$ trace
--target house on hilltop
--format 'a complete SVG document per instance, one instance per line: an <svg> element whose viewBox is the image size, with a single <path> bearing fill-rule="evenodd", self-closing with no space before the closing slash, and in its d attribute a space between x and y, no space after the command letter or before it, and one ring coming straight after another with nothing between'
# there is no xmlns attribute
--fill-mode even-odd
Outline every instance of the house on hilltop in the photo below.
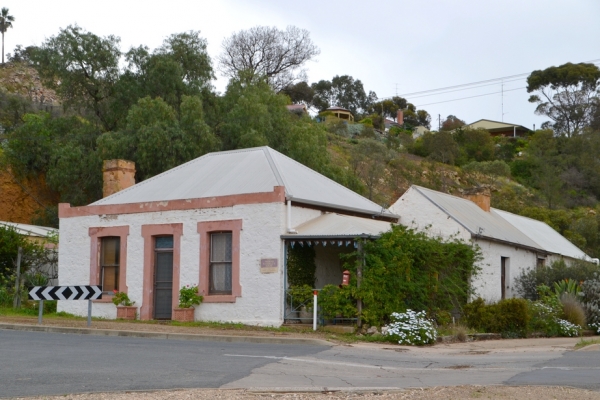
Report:
<svg viewBox="0 0 600 400"><path fill-rule="evenodd" d="M131 179L136 170L126 162L105 162L105 181L106 197L87 206L73 208L68 204L59 204L60 231L59 278L61 285L102 285L105 297L93 303L93 315L109 318L116 318L116 309L111 300L113 290L126 292L139 308L140 319L171 319L173 308L177 307L180 287L197 284L205 302L194 312L197 320L237 322L246 324L280 326L286 318L287 252L290 246L314 246L316 254L316 287L342 283L340 254L353 250L359 237L376 237L400 218L378 205L269 147L210 153L127 188L121 183ZM88 313L85 301L59 301L58 310L81 315Z"/></svg>
<svg viewBox="0 0 600 400"><path fill-rule="evenodd" d="M477 294L488 300L497 300L516 296L513 289L515 279L525 270L542 266L561 259L567 262L582 260L598 263L545 223L490 207L490 192L486 189L477 189L465 192L463 198L413 185L390 208L391 212L401 215L400 223L428 233L433 236L449 239L454 238L479 245L483 257L479 264L481 268L480 273L474 277L472 284Z"/></svg>
<svg viewBox="0 0 600 400"><path fill-rule="evenodd" d="M477 129L482 128L488 131L493 136L516 137L523 137L527 135L531 130L521 125L514 124L484 119L479 120L465 126L467 128L473 129Z"/></svg>

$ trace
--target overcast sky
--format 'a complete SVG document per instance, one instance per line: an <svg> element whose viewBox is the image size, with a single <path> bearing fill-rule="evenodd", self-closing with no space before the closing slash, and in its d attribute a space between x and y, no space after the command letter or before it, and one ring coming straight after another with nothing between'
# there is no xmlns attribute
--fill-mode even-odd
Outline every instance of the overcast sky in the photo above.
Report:
<svg viewBox="0 0 600 400"><path fill-rule="evenodd" d="M366 90L374 90L380 98L516 75L569 62L600 61L600 0L515 0L325 1L223 0L201 1L104 0L99 2L58 0L0 0L0 7L7 7L16 20L5 36L5 50L10 53L16 45L38 45L70 24L76 24L100 36L114 34L121 38L122 51L141 44L156 48L168 34L198 29L208 42L208 51L213 61L220 52L222 40L237 31L259 25L275 26L281 29L293 25L309 30L313 41L322 51L317 60L307 65L309 82L346 74L362 81ZM497 83L479 88L429 96L405 96L411 102L432 114L432 126L437 128L437 116L455 115L469 122L484 118L537 127L546 119L534 115L534 105L527 102L525 77L504 82L504 117L502 113L501 83ZM214 87L223 92L227 80L219 75ZM455 100L489 93L493 94L467 99Z"/></svg>

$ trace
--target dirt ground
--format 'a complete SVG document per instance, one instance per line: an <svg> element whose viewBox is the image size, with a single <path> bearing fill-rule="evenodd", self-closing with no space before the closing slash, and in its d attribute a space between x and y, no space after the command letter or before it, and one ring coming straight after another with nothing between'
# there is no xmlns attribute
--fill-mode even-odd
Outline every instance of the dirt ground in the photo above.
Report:
<svg viewBox="0 0 600 400"><path fill-rule="evenodd" d="M201 389L146 392L102 393L55 396L46 396L14 399L39 400L43 399L54 400L62 399L67 400L103 400L107 399L122 400L143 400L206 399L221 399L225 400L244 399L361 399L367 400L374 399L378 400L397 399L422 400L449 400L462 399L466 400L479 399L525 400L529 399L542 400L600 400L600 393L579 389L560 387L523 386L516 387L504 386L458 386L454 387L441 387L425 389L411 389L399 391L305 393L296 392L291 393L258 392L243 390L207 390Z"/></svg>

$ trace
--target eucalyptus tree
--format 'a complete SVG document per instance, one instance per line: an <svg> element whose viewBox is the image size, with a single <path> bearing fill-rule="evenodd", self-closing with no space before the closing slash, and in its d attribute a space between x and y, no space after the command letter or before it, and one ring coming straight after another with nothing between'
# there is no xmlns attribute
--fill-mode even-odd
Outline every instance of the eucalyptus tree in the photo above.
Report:
<svg viewBox="0 0 600 400"><path fill-rule="evenodd" d="M5 62L4 57L4 36L8 29L8 28L12 28L12 23L16 19L11 15L9 13L9 8L3 7L0 11L0 31L2 35L2 64L6 63Z"/></svg>

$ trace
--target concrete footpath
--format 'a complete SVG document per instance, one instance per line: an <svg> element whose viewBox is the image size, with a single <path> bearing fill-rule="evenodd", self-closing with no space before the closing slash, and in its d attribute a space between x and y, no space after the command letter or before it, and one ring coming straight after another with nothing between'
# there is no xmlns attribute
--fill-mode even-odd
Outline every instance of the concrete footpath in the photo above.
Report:
<svg viewBox="0 0 600 400"><path fill-rule="evenodd" d="M546 351L572 351L581 338L544 338L493 340L456 343L440 343L434 346L418 347L397 345L389 343L354 342L350 344L340 339L339 335L324 332L292 328L288 331L272 330L256 327L249 327L237 325L209 326L192 326L172 325L168 323L147 323L107 320L94 320L91 327L87 327L86 321L78 319L61 319L49 318L43 321L42 325L37 325L37 318L25 316L1 316L0 321L0 329L10 330L110 336L140 337L158 339L249 343L334 346L341 345L362 348L388 348L392 347L398 351L414 350L424 353L466 353L485 352L504 353ZM597 343L579 350L600 350ZM588 340L600 340L600 336L584 338Z"/></svg>

